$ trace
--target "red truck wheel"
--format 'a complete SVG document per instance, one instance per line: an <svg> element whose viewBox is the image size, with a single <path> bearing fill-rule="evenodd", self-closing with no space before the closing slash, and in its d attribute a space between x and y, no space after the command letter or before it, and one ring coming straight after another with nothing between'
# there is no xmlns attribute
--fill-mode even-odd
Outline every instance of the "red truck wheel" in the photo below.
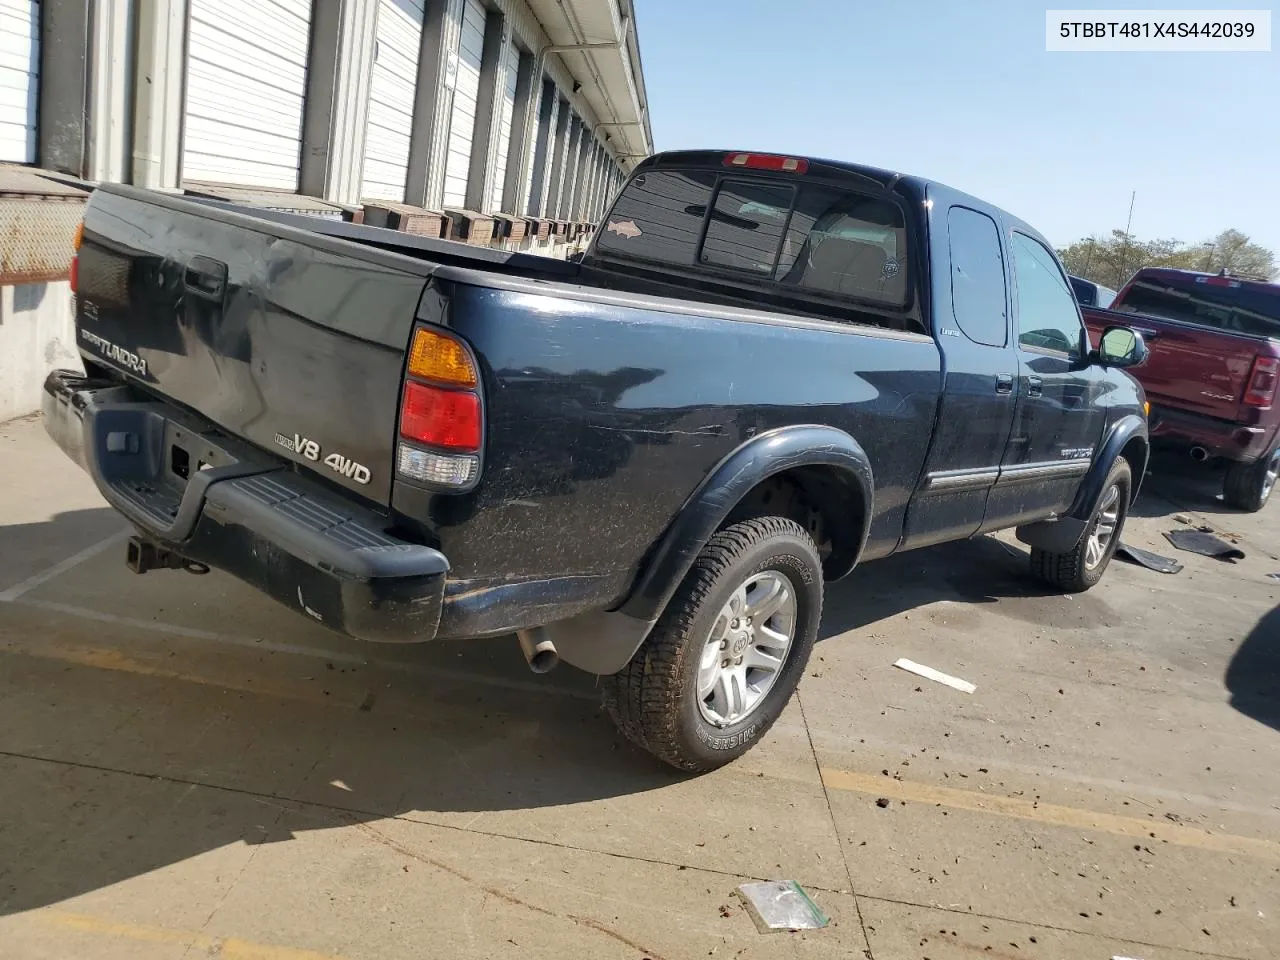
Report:
<svg viewBox="0 0 1280 960"><path fill-rule="evenodd" d="M781 517L765 517L738 522L716 533L702 551L643 646L621 672L608 678L604 692L605 706L622 732L635 743L677 769L700 772L720 767L745 753L768 731L785 707L802 676L817 635L823 600L822 563L811 538L799 524Z"/></svg>
<svg viewBox="0 0 1280 960"><path fill-rule="evenodd" d="M1233 508L1250 512L1257 512L1266 504L1280 475L1280 447L1269 455L1253 463L1232 462L1228 468L1224 483L1224 502Z"/></svg>

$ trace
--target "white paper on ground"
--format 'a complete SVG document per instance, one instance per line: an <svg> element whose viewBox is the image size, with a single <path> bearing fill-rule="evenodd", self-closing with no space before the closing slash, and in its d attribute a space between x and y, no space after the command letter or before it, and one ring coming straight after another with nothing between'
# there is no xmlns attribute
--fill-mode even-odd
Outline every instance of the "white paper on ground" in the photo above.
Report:
<svg viewBox="0 0 1280 960"><path fill-rule="evenodd" d="M966 693L972 693L976 690L976 686L969 682L940 672L932 668L915 662L905 658L901 658L895 662L894 666L904 670L945 685Z"/></svg>

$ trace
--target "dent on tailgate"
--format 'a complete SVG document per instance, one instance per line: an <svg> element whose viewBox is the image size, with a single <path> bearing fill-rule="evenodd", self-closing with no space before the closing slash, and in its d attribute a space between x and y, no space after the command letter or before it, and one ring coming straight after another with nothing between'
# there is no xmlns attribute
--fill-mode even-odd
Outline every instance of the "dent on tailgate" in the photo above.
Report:
<svg viewBox="0 0 1280 960"><path fill-rule="evenodd" d="M85 355L202 414L220 427L378 503L389 503L397 411L405 350L425 276L370 259L346 256L287 228L254 229L256 221L171 200L156 202L115 187L97 191L88 207L79 267L78 339Z"/></svg>

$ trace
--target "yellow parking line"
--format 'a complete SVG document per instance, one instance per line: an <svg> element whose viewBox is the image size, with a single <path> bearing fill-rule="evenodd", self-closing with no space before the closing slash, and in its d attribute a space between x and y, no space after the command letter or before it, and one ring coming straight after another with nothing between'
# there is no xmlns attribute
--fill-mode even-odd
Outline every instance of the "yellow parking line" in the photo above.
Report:
<svg viewBox="0 0 1280 960"><path fill-rule="evenodd" d="M1262 839L1209 831L1184 824L1154 821L1029 800L1025 798L1002 796L831 768L822 768L820 772L826 788L1001 816L1066 828L1095 831L1152 842L1165 842L1190 848L1280 860L1280 843Z"/></svg>
<svg viewBox="0 0 1280 960"><path fill-rule="evenodd" d="M49 909L35 911L31 916L57 927L108 937L138 942L185 945L214 953L223 960L343 960L336 956L303 949L257 943L235 938L215 937L192 931L185 931L155 926L113 921L89 915Z"/></svg>

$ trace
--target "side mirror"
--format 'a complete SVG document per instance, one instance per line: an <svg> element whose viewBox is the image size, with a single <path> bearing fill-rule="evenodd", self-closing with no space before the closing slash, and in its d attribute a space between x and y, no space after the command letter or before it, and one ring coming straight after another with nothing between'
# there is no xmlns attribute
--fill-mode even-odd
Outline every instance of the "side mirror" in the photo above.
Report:
<svg viewBox="0 0 1280 960"><path fill-rule="evenodd" d="M1128 327L1113 326L1106 328L1099 342L1098 359L1103 365L1115 367L1130 367L1140 365L1147 359L1149 351L1141 335Z"/></svg>

